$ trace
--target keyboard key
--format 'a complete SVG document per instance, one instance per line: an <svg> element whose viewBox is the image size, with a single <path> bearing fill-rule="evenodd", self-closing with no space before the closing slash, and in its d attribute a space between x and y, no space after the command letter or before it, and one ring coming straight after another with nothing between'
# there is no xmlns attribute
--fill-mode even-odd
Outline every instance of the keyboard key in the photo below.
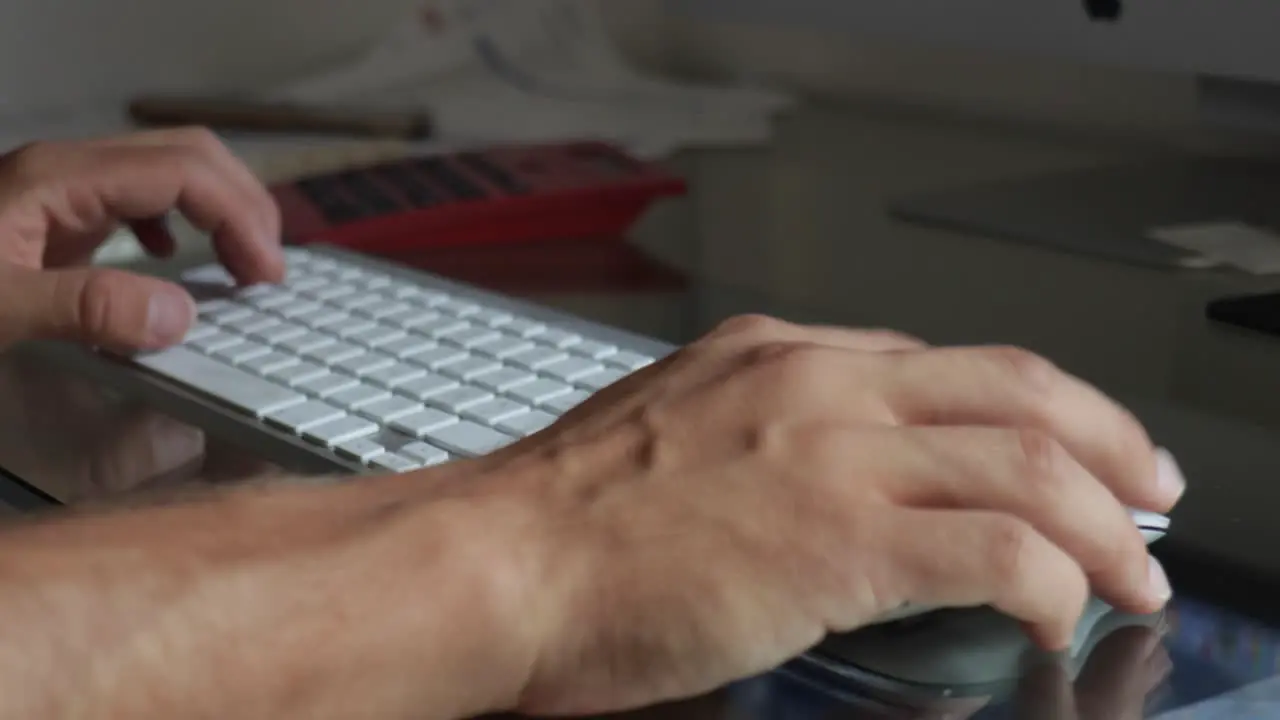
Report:
<svg viewBox="0 0 1280 720"><path fill-rule="evenodd" d="M425 401L435 395L460 387L459 383L455 380L432 373L427 373L425 376L405 383L396 388L396 393L421 401Z"/></svg>
<svg viewBox="0 0 1280 720"><path fill-rule="evenodd" d="M326 332L344 339L348 339L361 333L377 328L379 326L375 322L366 318L351 317L350 319L335 324L326 329Z"/></svg>
<svg viewBox="0 0 1280 720"><path fill-rule="evenodd" d="M287 341L305 336L308 332L306 328L290 324L282 323L273 327L262 330L253 334L254 338L271 345L280 345Z"/></svg>
<svg viewBox="0 0 1280 720"><path fill-rule="evenodd" d="M441 374L463 381L470 381L485 374L502 369L501 363L487 358L468 357L463 360L445 365L440 370Z"/></svg>
<svg viewBox="0 0 1280 720"><path fill-rule="evenodd" d="M407 335L408 336L379 347L381 351L399 359L404 359L411 355L438 347L438 343L419 336Z"/></svg>
<svg viewBox="0 0 1280 720"><path fill-rule="evenodd" d="M578 357L569 357L563 360L545 366L540 369L540 373L572 384L582 378L604 370L604 366L594 361Z"/></svg>
<svg viewBox="0 0 1280 720"><path fill-rule="evenodd" d="M617 353L618 349L616 346L589 340L585 340L574 345L569 349L572 354L581 356L596 360L603 360Z"/></svg>
<svg viewBox="0 0 1280 720"><path fill-rule="evenodd" d="M512 356L535 347L531 341L505 335L501 335L492 341L479 344L472 348L475 352L498 359L504 360Z"/></svg>
<svg viewBox="0 0 1280 720"><path fill-rule="evenodd" d="M308 300L299 300L274 309L273 312L287 319L296 319L318 310L322 309L323 306L314 301Z"/></svg>
<svg viewBox="0 0 1280 720"><path fill-rule="evenodd" d="M544 345L563 350L582 342L582 338L580 335L557 329L549 329L538 335L536 339L538 344Z"/></svg>
<svg viewBox="0 0 1280 720"><path fill-rule="evenodd" d="M441 316L432 320L418 324L410 328L416 333L435 339L452 332L458 332L471 326L465 321L454 318Z"/></svg>
<svg viewBox="0 0 1280 720"><path fill-rule="evenodd" d="M420 367L403 363L397 363L389 367L370 374L365 377L366 382L389 389L394 389L409 382L426 376L428 372Z"/></svg>
<svg viewBox="0 0 1280 720"><path fill-rule="evenodd" d="M328 286L331 282L326 278L314 275L302 275L295 279L291 279L286 282L288 289L296 293L308 293L309 291L318 290Z"/></svg>
<svg viewBox="0 0 1280 720"><path fill-rule="evenodd" d="M270 424L292 432L301 434L308 429L343 417L345 413L336 407L320 401L310 401L305 403L267 414L266 419Z"/></svg>
<svg viewBox="0 0 1280 720"><path fill-rule="evenodd" d="M574 392L572 387L555 381L544 379L540 379L530 383L520 385L506 393L512 397L532 406L540 406L558 396Z"/></svg>
<svg viewBox="0 0 1280 720"><path fill-rule="evenodd" d="M224 327L234 322L255 316L255 310L246 307L236 305L212 313L207 316L208 321Z"/></svg>
<svg viewBox="0 0 1280 720"><path fill-rule="evenodd" d="M365 349L343 342L335 342L305 352L306 356L328 366L332 366L338 363L347 361L367 353Z"/></svg>
<svg viewBox="0 0 1280 720"><path fill-rule="evenodd" d="M538 379L537 375L524 370L507 367L503 367L498 370L480 375L471 380L474 384L496 393L504 393L518 386Z"/></svg>
<svg viewBox="0 0 1280 720"><path fill-rule="evenodd" d="M481 456L507 446L516 439L497 431L469 421L463 421L429 433L427 439L434 445L455 454L471 456Z"/></svg>
<svg viewBox="0 0 1280 720"><path fill-rule="evenodd" d="M213 353L226 348L246 342L245 340L237 336L222 331L218 331L211 335L206 335L189 342L190 346L205 353Z"/></svg>
<svg viewBox="0 0 1280 720"><path fill-rule="evenodd" d="M511 356L505 360L511 364L530 370L535 371L568 358L567 353L549 348L541 347L534 347Z"/></svg>
<svg viewBox="0 0 1280 720"><path fill-rule="evenodd" d="M224 267L214 264L210 264L186 271L181 276L183 281L191 284L216 286L235 287L236 281Z"/></svg>
<svg viewBox="0 0 1280 720"><path fill-rule="evenodd" d="M607 364L617 366L634 372L654 363L654 359L650 357L632 352L620 352L606 359Z"/></svg>
<svg viewBox="0 0 1280 720"><path fill-rule="evenodd" d="M332 447L372 435L379 430L379 426L373 422L354 416L347 416L308 428L303 431L304 438L308 440L328 447Z"/></svg>
<svg viewBox="0 0 1280 720"><path fill-rule="evenodd" d="M558 418L547 413L535 410L529 412L513 416L498 423L497 427L504 432L517 436L524 437L538 433L555 423Z"/></svg>
<svg viewBox="0 0 1280 720"><path fill-rule="evenodd" d="M374 349L408 337L405 331L385 326L378 325L351 335L346 340Z"/></svg>
<svg viewBox="0 0 1280 720"><path fill-rule="evenodd" d="M216 361L182 347L177 347L155 354L139 356L136 361L139 365L193 388L198 391L219 399L240 410L258 416L305 402L305 396L249 374L241 370Z"/></svg>
<svg viewBox="0 0 1280 720"><path fill-rule="evenodd" d="M402 304L400 309L392 312L388 312L378 317L378 321L384 324L399 327L403 329L411 329L411 324L425 312L432 312L430 311L425 311L419 307L406 304Z"/></svg>
<svg viewBox="0 0 1280 720"><path fill-rule="evenodd" d="M543 403L543 407L558 414L564 414L570 411L588 399L592 395L585 391L574 391L567 394L559 395Z"/></svg>
<svg viewBox="0 0 1280 720"><path fill-rule="evenodd" d="M233 345L214 352L214 357L232 364L242 364L258 357L269 354L272 350L270 347L256 342L249 341Z"/></svg>
<svg viewBox="0 0 1280 720"><path fill-rule="evenodd" d="M294 318L294 321L313 329L319 330L333 326L349 319L350 315L334 308L321 306L310 312L304 313Z"/></svg>
<svg viewBox="0 0 1280 720"><path fill-rule="evenodd" d="M338 363L332 366L336 370L363 378L376 372L395 365L396 361L390 357L374 353L366 353Z"/></svg>
<svg viewBox="0 0 1280 720"><path fill-rule="evenodd" d="M335 393L328 398L329 402L350 411L355 411L379 401L391 398L391 393L385 390L366 385L358 385Z"/></svg>
<svg viewBox="0 0 1280 720"><path fill-rule="evenodd" d="M395 473L405 473L423 468L423 463L392 453L384 453L373 458L369 464L374 468L389 471Z"/></svg>
<svg viewBox="0 0 1280 720"><path fill-rule="evenodd" d="M385 447L371 439L365 438L340 443L336 448L337 454L363 463L367 463L386 452Z"/></svg>
<svg viewBox="0 0 1280 720"><path fill-rule="evenodd" d="M306 382L330 375L330 371L324 367L308 362L301 363L267 373L269 378L288 386L295 387Z"/></svg>
<svg viewBox="0 0 1280 720"><path fill-rule="evenodd" d="M454 299L450 299L437 304L433 308L445 314L460 318L467 318L481 312L481 308L476 304L464 301Z"/></svg>
<svg viewBox="0 0 1280 720"><path fill-rule="evenodd" d="M594 391L599 391L614 384L627 376L629 373L619 369L603 369L597 372L579 378L574 382L581 387Z"/></svg>
<svg viewBox="0 0 1280 720"><path fill-rule="evenodd" d="M260 331L269 329L283 324L280 319L256 313L253 315L224 324L226 328L234 331L242 335L253 335Z"/></svg>
<svg viewBox="0 0 1280 720"><path fill-rule="evenodd" d="M515 401L504 398L496 398L464 410L464 416L468 418L487 425L496 426L503 421L531 411L528 407Z"/></svg>
<svg viewBox="0 0 1280 720"><path fill-rule="evenodd" d="M342 298L350 296L358 292L357 288L349 284L333 283L330 280L330 284L326 287L307 293L311 297L323 302L332 303Z"/></svg>
<svg viewBox="0 0 1280 720"><path fill-rule="evenodd" d="M349 376L330 373L301 383L296 386L297 390L323 399L328 398L344 390L358 386L360 382L356 379Z"/></svg>
<svg viewBox="0 0 1280 720"><path fill-rule="evenodd" d="M459 422L459 418L455 415L432 409L425 409L397 418L391 422L391 427L410 436L419 438L424 437L431 432Z"/></svg>
<svg viewBox="0 0 1280 720"><path fill-rule="evenodd" d="M393 396L365 405L359 409L360 414L382 424L389 424L399 418L415 413L424 409L422 405L402 397Z"/></svg>
<svg viewBox="0 0 1280 720"><path fill-rule="evenodd" d="M384 318L408 312L417 312L413 306L403 302L395 302L389 303L385 302L375 305L367 306L359 310L358 313L376 320L381 320Z"/></svg>
<svg viewBox="0 0 1280 720"><path fill-rule="evenodd" d="M415 313L402 316L397 316L392 323L393 324L403 329L418 332L425 327L433 327L433 323L439 323L444 316L431 310L419 308Z"/></svg>
<svg viewBox="0 0 1280 720"><path fill-rule="evenodd" d="M304 331L300 334L283 340L276 343L282 350L296 354L309 354L313 351L337 344L335 339L318 333Z"/></svg>
<svg viewBox="0 0 1280 720"><path fill-rule="evenodd" d="M246 362L241 366L258 375L265 375L290 366L300 364L300 360L296 357L278 352L271 352L267 354L257 357Z"/></svg>
<svg viewBox="0 0 1280 720"><path fill-rule="evenodd" d="M414 442L400 449L399 454L422 463L424 467L432 467L447 463L451 460L451 456L445 451L428 444L420 442Z"/></svg>
<svg viewBox="0 0 1280 720"><path fill-rule="evenodd" d="M331 301L331 304L349 312L356 312L363 308L380 304L386 302L386 298L376 293L362 292L352 293Z"/></svg>
<svg viewBox="0 0 1280 720"><path fill-rule="evenodd" d="M540 322L517 318L504 325L501 331L521 338L528 339L539 335L546 330L546 326Z"/></svg>
<svg viewBox="0 0 1280 720"><path fill-rule="evenodd" d="M484 325L493 328L499 328L512 321L514 318L511 314L496 310L488 309L484 309L468 318L468 320L474 324Z"/></svg>
<svg viewBox="0 0 1280 720"><path fill-rule="evenodd" d="M496 330L486 327L470 326L453 331L438 334L437 338L443 341L463 348L470 349L480 345L500 338L501 334Z"/></svg>
<svg viewBox="0 0 1280 720"><path fill-rule="evenodd" d="M370 272L359 280L358 284L365 289L372 291L380 290L393 286L393 280L389 277L385 275Z"/></svg>
<svg viewBox="0 0 1280 720"><path fill-rule="evenodd" d="M403 359L431 370L438 370L450 364L466 360L469 356L465 351L455 348L440 346L410 355Z"/></svg>
<svg viewBox="0 0 1280 720"><path fill-rule="evenodd" d="M470 407L493 399L494 395L480 389L464 386L436 394L428 399L427 403L436 408L455 414L459 414Z"/></svg>

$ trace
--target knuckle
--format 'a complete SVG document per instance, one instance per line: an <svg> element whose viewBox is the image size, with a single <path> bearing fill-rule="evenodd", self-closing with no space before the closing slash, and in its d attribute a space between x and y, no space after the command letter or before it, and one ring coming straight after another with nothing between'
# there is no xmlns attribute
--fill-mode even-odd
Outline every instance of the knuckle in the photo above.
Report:
<svg viewBox="0 0 1280 720"><path fill-rule="evenodd" d="M1036 394L1041 394L1051 386L1054 377L1058 372L1056 366L1044 357L1024 348L1013 346L1001 346L986 350L987 357L995 366L1026 390Z"/></svg>
<svg viewBox="0 0 1280 720"><path fill-rule="evenodd" d="M720 323L713 334L720 337L737 336L746 336L753 339L764 340L779 336L788 324L784 321L763 314L742 314L730 318Z"/></svg>
<svg viewBox="0 0 1280 720"><path fill-rule="evenodd" d="M1031 429L1016 430L1017 455L1014 469L1027 484L1035 489L1051 493L1058 488L1066 476L1066 467L1070 460L1066 450L1056 439L1046 433Z"/></svg>
<svg viewBox="0 0 1280 720"><path fill-rule="evenodd" d="M987 553L995 579L1002 582L1011 583L1017 582L1027 567L1034 540L1034 531L1030 525L1016 518L1003 516L995 519L989 529Z"/></svg>
<svg viewBox="0 0 1280 720"><path fill-rule="evenodd" d="M750 353L754 364L760 367L765 376L764 381L768 387L789 397L802 400L818 397L829 391L829 383L825 380L830 364L830 353L822 348L808 345L788 343L771 343L753 349Z"/></svg>
<svg viewBox="0 0 1280 720"><path fill-rule="evenodd" d="M925 348L928 344L919 338L904 332L888 329L877 328L862 332L865 338L875 344L886 346L900 346L906 348Z"/></svg>
<svg viewBox="0 0 1280 720"><path fill-rule="evenodd" d="M225 147L221 140L216 133L206 126L194 125L180 128L176 135L186 143L203 151L210 151L221 152Z"/></svg>

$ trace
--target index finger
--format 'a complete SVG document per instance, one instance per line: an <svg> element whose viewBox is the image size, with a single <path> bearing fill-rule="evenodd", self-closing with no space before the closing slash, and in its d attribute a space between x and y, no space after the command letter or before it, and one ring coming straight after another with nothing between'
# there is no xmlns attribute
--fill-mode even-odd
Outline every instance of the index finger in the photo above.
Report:
<svg viewBox="0 0 1280 720"><path fill-rule="evenodd" d="M1135 509L1166 512L1174 506L1186 488L1170 455L1157 452L1144 428L1131 413L1088 384L1060 370L1046 360L1022 350L1006 348L956 348L895 356L881 365L888 382L888 402L895 415L905 424L984 425L1035 429L1051 435L1081 463L1106 484L1121 502Z"/></svg>

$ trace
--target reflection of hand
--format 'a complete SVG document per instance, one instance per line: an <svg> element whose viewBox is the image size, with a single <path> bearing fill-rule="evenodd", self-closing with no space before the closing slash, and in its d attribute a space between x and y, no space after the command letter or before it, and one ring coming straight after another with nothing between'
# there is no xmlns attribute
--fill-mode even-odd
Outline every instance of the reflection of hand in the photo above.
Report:
<svg viewBox="0 0 1280 720"><path fill-rule="evenodd" d="M1128 627L1111 634L1095 648L1074 684L1059 665L1047 665L1030 674L1017 694L1015 717L1021 720L1135 720L1143 717L1147 698L1160 686L1172 669L1172 662L1164 647L1158 630L1145 627Z"/></svg>

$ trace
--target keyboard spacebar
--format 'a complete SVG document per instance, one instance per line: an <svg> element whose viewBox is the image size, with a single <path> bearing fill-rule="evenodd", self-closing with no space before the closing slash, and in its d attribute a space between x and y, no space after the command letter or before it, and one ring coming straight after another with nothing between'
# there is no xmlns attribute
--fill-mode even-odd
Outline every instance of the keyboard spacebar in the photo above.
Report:
<svg viewBox="0 0 1280 720"><path fill-rule="evenodd" d="M236 368L218 362L179 346L156 354L135 358L136 363L159 374L219 399L240 410L259 416L280 410L306 401L304 396L291 390L269 382Z"/></svg>

